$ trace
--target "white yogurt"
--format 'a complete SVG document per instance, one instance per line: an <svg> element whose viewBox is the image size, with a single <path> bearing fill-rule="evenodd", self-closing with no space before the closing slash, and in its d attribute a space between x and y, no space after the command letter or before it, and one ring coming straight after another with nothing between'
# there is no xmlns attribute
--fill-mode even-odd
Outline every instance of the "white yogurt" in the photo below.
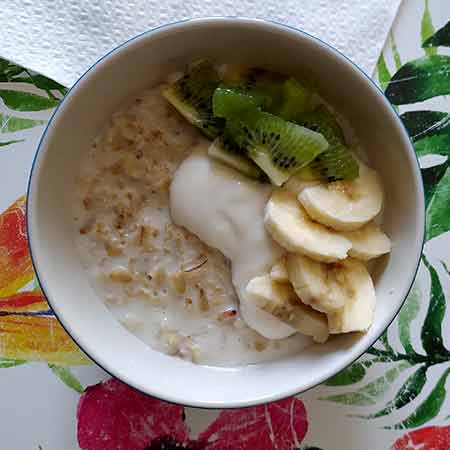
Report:
<svg viewBox="0 0 450 450"><path fill-rule="evenodd" d="M272 191L272 186L254 181L223 165L215 162L208 157L203 149L193 153L180 165L175 174L170 189L170 206L172 219L178 225L183 226L196 235L205 243L220 250L232 262L232 280L240 301L241 314L246 323L268 339L281 339L294 334L296 330L247 301L245 295L245 288L250 279L268 272L273 265L285 252L268 235L265 229L263 219L265 206Z"/></svg>

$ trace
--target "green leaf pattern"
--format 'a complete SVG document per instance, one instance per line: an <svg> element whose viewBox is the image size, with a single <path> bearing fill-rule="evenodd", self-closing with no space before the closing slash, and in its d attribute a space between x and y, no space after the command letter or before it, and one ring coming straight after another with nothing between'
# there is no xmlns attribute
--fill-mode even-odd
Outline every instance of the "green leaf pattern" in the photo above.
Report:
<svg viewBox="0 0 450 450"><path fill-rule="evenodd" d="M393 400L389 401L382 409L375 413L364 416L365 415L353 415L356 417L367 419L373 419L385 416L390 414L394 411L408 404L420 394L426 382L426 376L427 366L421 366L418 370L408 377L408 378L396 394Z"/></svg>
<svg viewBox="0 0 450 450"><path fill-rule="evenodd" d="M80 382L78 380L73 374L68 367L59 366L54 364L48 364L49 367L61 380L64 383L70 388L74 390L79 394L83 393L84 389Z"/></svg>
<svg viewBox="0 0 450 450"><path fill-rule="evenodd" d="M438 30L435 34L431 36L423 42L423 48L427 49L435 47L443 46L450 47L450 20L445 26Z"/></svg>
<svg viewBox="0 0 450 450"><path fill-rule="evenodd" d="M415 142L431 136L443 134L449 134L450 130L450 115L446 112L422 110L417 111L409 111L404 113L400 116L412 140Z"/></svg>
<svg viewBox="0 0 450 450"><path fill-rule="evenodd" d="M377 403L379 399L383 397L388 390L391 384L398 378L402 371L403 371L411 366L408 362L402 362L401 364L386 371L384 375L379 377L356 391L325 397L321 400L326 400L347 405L353 405L362 406L373 405Z"/></svg>
<svg viewBox="0 0 450 450"><path fill-rule="evenodd" d="M431 201L435 196L437 190L440 189L440 182L446 174L449 163L448 158L443 164L432 166L421 170L422 178L424 186L425 200L425 206L427 209ZM430 228L427 229L430 230Z"/></svg>
<svg viewBox="0 0 450 450"><path fill-rule="evenodd" d="M429 271L431 279L431 285L430 300L427 314L422 327L421 337L423 347L426 353L430 355L433 354L435 355L450 356L450 355L443 343L442 330L442 326L445 315L446 307L446 301L443 289L437 272L431 264L430 264L425 256L423 256L423 262Z"/></svg>
<svg viewBox="0 0 450 450"><path fill-rule="evenodd" d="M40 111L56 107L58 100L51 98L45 97L31 93L14 90L2 89L4 90L0 90L0 97L8 108L18 111Z"/></svg>
<svg viewBox="0 0 450 450"><path fill-rule="evenodd" d="M372 361L363 361L352 364L348 367L333 377L327 380L325 383L328 386L341 386L350 385L358 382L362 380L365 376L367 367L370 367Z"/></svg>
<svg viewBox="0 0 450 450"><path fill-rule="evenodd" d="M409 62L402 66L396 74L392 78L386 90L386 97L395 105L402 105L420 102L436 96L445 95L450 93L450 56L441 55L428 56Z"/></svg>
<svg viewBox="0 0 450 450"><path fill-rule="evenodd" d="M429 38L433 36L435 31L432 22L431 15L429 9L429 0L425 0L425 7L421 25L421 40L423 45L425 41ZM436 49L432 47L428 46L424 49L427 55L432 55L436 54Z"/></svg>
<svg viewBox="0 0 450 450"><path fill-rule="evenodd" d="M18 139L16 140L4 141L0 141L0 147L9 146L9 145L21 142L23 142L23 139Z"/></svg>
<svg viewBox="0 0 450 450"><path fill-rule="evenodd" d="M43 111L53 108L58 104L60 99L68 91L63 86L41 75L33 73L21 67L0 58L0 82L23 83L34 86L36 92L31 92L19 90L13 90L0 87L0 98L8 112L0 112L0 134L4 134L13 133L43 125L46 121L32 118L24 117L23 113ZM21 142L25 139L12 139L8 138L0 140L0 147L7 148L12 144ZM14 111L20 112L15 116Z"/></svg>
<svg viewBox="0 0 450 450"><path fill-rule="evenodd" d="M438 415L445 400L446 394L446 384L447 378L450 372L450 368L448 368L439 379L435 387L421 404L417 408L412 414L403 421L393 426L394 429L415 428L424 424ZM390 426L385 428L391 428Z"/></svg>
<svg viewBox="0 0 450 450"><path fill-rule="evenodd" d="M393 33L391 31L390 35L391 47L394 59L396 70L400 69L400 68L402 65L400 56L396 43Z"/></svg>
<svg viewBox="0 0 450 450"><path fill-rule="evenodd" d="M428 155L436 154L449 157L450 152L450 134L448 133L446 134L440 134L425 138L418 141L414 143L416 153L418 157L422 157Z"/></svg>
<svg viewBox="0 0 450 450"><path fill-rule="evenodd" d="M446 163L445 165L446 169L438 184L428 205L426 213L426 224L427 228L426 233L426 239L429 240L442 234L450 230L450 169Z"/></svg>
<svg viewBox="0 0 450 450"><path fill-rule="evenodd" d="M377 65L378 78L381 88L384 89L388 84L391 79L391 75L387 66L386 63L383 53L382 53L379 58Z"/></svg>
<svg viewBox="0 0 450 450"><path fill-rule="evenodd" d="M399 314L397 321L399 336L400 341L406 353L412 354L415 352L411 342L411 332L410 328L411 324L416 318L420 310L421 296L421 292L419 286L415 285L410 293L406 302Z"/></svg>
<svg viewBox="0 0 450 450"><path fill-rule="evenodd" d="M0 358L0 368L8 368L13 367L24 364L27 362L23 360L18 360L6 358Z"/></svg>
<svg viewBox="0 0 450 450"><path fill-rule="evenodd" d="M25 118L15 117L10 115L2 114L0 112L0 132L3 133L11 132L15 132L26 129L41 125L46 122L42 120L34 120Z"/></svg>
<svg viewBox="0 0 450 450"><path fill-rule="evenodd" d="M326 382L326 386L331 386L339 392L320 398L325 401L351 406L351 416L364 420L386 418L387 424L384 428L394 429L415 428L424 425L441 415L447 397L446 384L450 371L450 353L443 335L445 325L446 303L445 283L435 267L424 255L422 263L430 281L430 288L425 299L417 281L395 323L397 333L384 333L375 346L369 349L366 356ZM450 22L435 33L431 18L428 1L425 0L421 27L421 40L426 51L425 57L401 64L400 55L391 34L391 48L396 72L392 76L384 56L380 57L377 65L378 79L388 98L398 110L402 105L418 103L439 96L450 94L450 56L438 54L438 46L450 46ZM447 159L433 159L431 165L421 169L425 192L427 229L426 240L431 240L450 230L450 116L448 112L420 109L402 112L400 117L412 139L418 157L438 155ZM412 369L408 376L396 390L388 388L406 368ZM377 373L384 370L384 375L359 387L366 379L370 380L372 369ZM448 262L441 261L444 277L450 277ZM359 407L371 408L372 412L357 414L354 410ZM412 343L421 340L423 351L417 351ZM389 398L383 405L380 401L385 397ZM358 388L348 389L357 382ZM431 374L438 373L437 381ZM379 365L390 364L384 369ZM391 337L398 336L398 342Z"/></svg>

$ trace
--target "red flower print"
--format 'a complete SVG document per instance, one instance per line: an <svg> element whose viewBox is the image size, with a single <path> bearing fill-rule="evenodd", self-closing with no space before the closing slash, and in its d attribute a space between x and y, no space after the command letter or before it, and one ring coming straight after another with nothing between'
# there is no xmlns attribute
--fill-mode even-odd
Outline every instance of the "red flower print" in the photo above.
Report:
<svg viewBox="0 0 450 450"><path fill-rule="evenodd" d="M408 433L396 441L391 448L391 450L450 450L450 426L441 427L437 426L432 426L416 430Z"/></svg>
<svg viewBox="0 0 450 450"><path fill-rule="evenodd" d="M261 450L292 450L299 447L308 429L306 413L303 403L295 397L261 406L222 411L217 418L199 436L197 440L190 440L188 427L184 421L184 408L158 400L141 393L114 379L110 379L87 389L81 398L78 407L78 439L80 447L84 450Z"/></svg>
<svg viewBox="0 0 450 450"><path fill-rule="evenodd" d="M154 440L161 436L170 435L181 443L188 440L188 428L184 421L184 412L183 407L166 403L145 395L114 379L105 382L89 387L82 396L78 405L78 440L81 448L87 450L143 450Z"/></svg>
<svg viewBox="0 0 450 450"><path fill-rule="evenodd" d="M274 449L283 450L290 450L294 448L299 448L308 428L305 407L301 401L293 397L280 401L255 407L224 411L219 416L199 437L199 442L205 442L207 450L251 450L255 449L268 450Z"/></svg>

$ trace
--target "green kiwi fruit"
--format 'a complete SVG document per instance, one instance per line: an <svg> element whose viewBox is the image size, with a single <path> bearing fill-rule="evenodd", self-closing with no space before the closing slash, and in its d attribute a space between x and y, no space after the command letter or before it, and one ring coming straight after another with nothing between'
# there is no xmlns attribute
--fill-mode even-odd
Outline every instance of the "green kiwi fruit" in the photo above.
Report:
<svg viewBox="0 0 450 450"><path fill-rule="evenodd" d="M275 113L280 109L283 99L283 84L286 79L286 76L263 69L254 67L236 71L230 76L224 80L225 84L230 87L245 93L252 97L257 97L261 102L262 109L269 112Z"/></svg>
<svg viewBox="0 0 450 450"><path fill-rule="evenodd" d="M237 117L227 119L226 130L233 138L239 147L245 149L247 154L267 175L273 184L280 186L294 173L311 162L328 147L327 141L321 134L280 118L269 113L263 112L255 108L244 111Z"/></svg>
<svg viewBox="0 0 450 450"><path fill-rule="evenodd" d="M215 139L208 149L208 154L212 157L222 162L248 176L255 178L261 178L263 173L255 163L247 156L246 151L237 144L226 128L221 136ZM252 96L242 89L220 86L215 91L213 97L213 112L216 117L226 118L227 117L238 117L245 110L257 108L261 103L261 99L256 96Z"/></svg>
<svg viewBox="0 0 450 450"><path fill-rule="evenodd" d="M224 125L224 120L213 116L212 109L212 97L215 90L219 85L221 81L219 75L211 64L207 60L202 60L188 66L186 73L180 78L163 90L164 97L191 123L197 127L208 137L212 139L219 135Z"/></svg>
<svg viewBox="0 0 450 450"><path fill-rule="evenodd" d="M312 110L312 92L305 88L300 82L293 78L288 78L283 84L283 99L279 111L276 112L279 116L286 120L293 121L304 113Z"/></svg>
<svg viewBox="0 0 450 450"><path fill-rule="evenodd" d="M312 92L301 83L294 78L288 78L283 75L258 68L250 68L252 69L242 70L225 80L225 84L232 89L235 89L256 99L262 110L266 111L279 116L286 120L294 120L300 114L312 110Z"/></svg>
<svg viewBox="0 0 450 450"><path fill-rule="evenodd" d="M246 156L246 152L237 145L232 138L226 136L226 134L215 139L210 145L208 149L208 155L217 160L249 177L262 180L264 178L264 174L260 168L250 159Z"/></svg>
<svg viewBox="0 0 450 450"><path fill-rule="evenodd" d="M318 173L324 178L330 181L356 179L359 175L359 168L356 160L345 144L345 140L341 129L334 116L330 113L326 107L322 105L316 110L312 112L303 114L295 120L297 123L321 134L326 138L329 143L328 149L317 157L310 165L311 169Z"/></svg>
<svg viewBox="0 0 450 450"><path fill-rule="evenodd" d="M235 87L219 86L214 92L212 100L212 106L214 117L227 118L239 117L245 110L258 108L264 104L265 100L264 96L254 93L252 94L244 90Z"/></svg>

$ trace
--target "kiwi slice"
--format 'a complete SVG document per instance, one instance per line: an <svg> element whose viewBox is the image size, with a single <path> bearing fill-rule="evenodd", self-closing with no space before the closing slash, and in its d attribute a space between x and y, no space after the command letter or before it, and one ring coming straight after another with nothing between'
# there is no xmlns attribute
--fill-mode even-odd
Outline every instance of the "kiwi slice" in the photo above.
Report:
<svg viewBox="0 0 450 450"><path fill-rule="evenodd" d="M226 130L233 138L239 147L243 148L251 159L267 174L273 184L280 186L295 172L312 161L328 147L327 141L321 134L280 118L269 113L263 112L255 108L242 111L238 117L227 118Z"/></svg>
<svg viewBox="0 0 450 450"><path fill-rule="evenodd" d="M313 112L302 114L296 121L297 123L321 134L326 138L329 143L328 149L317 157L311 164L311 168L329 181L356 179L359 175L359 167L357 161L345 144L344 136L341 129L334 116L323 105Z"/></svg>
<svg viewBox="0 0 450 450"><path fill-rule="evenodd" d="M221 81L219 75L210 63L204 59L188 66L186 73L180 78L162 91L164 97L191 123L200 129L208 138L215 138L223 128L225 122L221 119L213 116L212 109L212 97L215 90L219 85Z"/></svg>
<svg viewBox="0 0 450 450"><path fill-rule="evenodd" d="M249 177L262 180L264 178L264 174L260 168L251 160L246 156L245 151L238 146L232 139L224 134L224 135L215 139L208 148L208 155L217 160Z"/></svg>
<svg viewBox="0 0 450 450"><path fill-rule="evenodd" d="M257 93L252 94L239 88L233 87L219 86L214 92L212 102L213 113L215 117L226 118L235 118L247 110L254 110L263 105L265 101L264 96Z"/></svg>
<svg viewBox="0 0 450 450"><path fill-rule="evenodd" d="M283 100L280 109L276 114L286 120L294 121L304 113L312 110L312 92L306 89L300 82L293 78L290 78L283 83Z"/></svg>
<svg viewBox="0 0 450 450"><path fill-rule="evenodd" d="M237 89L247 94L252 97L256 97L262 100L260 104L265 111L275 113L280 109L283 99L283 84L286 79L286 76L260 68L248 68L243 70L238 70L231 74L224 80L226 85L232 88Z"/></svg>
<svg viewBox="0 0 450 450"><path fill-rule="evenodd" d="M260 178L264 174L255 163L246 155L246 151L238 145L225 127L224 133L212 143L208 150L208 154L212 157L234 168L248 176L255 178ZM213 111L214 115L222 118L239 117L244 111L257 109L263 100L258 96L253 96L238 88L231 88L222 86L216 89L213 96Z"/></svg>
<svg viewBox="0 0 450 450"><path fill-rule="evenodd" d="M279 116L286 120L293 120L300 114L312 110L312 91L308 90L303 84L294 78L287 78L283 75L258 68L253 68L238 72L225 80L226 85L233 89L237 90L248 95L253 98L257 99L259 105L263 110Z"/></svg>

